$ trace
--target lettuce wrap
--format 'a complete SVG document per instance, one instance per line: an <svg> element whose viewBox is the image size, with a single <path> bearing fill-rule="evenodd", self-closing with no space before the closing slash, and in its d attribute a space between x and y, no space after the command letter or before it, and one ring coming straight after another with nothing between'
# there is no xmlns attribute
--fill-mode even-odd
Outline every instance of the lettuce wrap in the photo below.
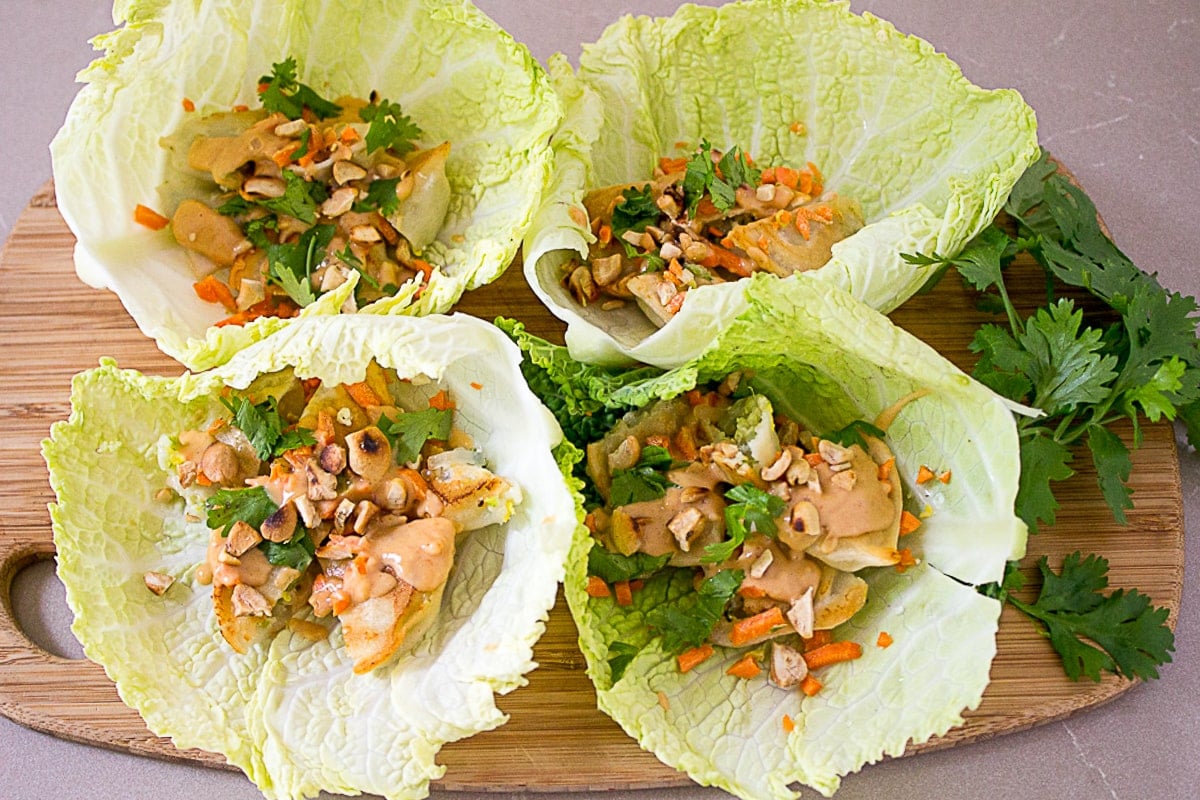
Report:
<svg viewBox="0 0 1200 800"><path fill-rule="evenodd" d="M422 797L445 769L434 761L440 745L504 723L493 696L521 686L563 572L563 562L579 520L575 496L564 477L578 455L519 375L519 352L493 326L462 315L418 318L344 315L292 322L212 371L169 379L119 369L111 360L74 378L71 419L56 424L42 447L57 499L51 510L60 576L75 618L73 630L89 657L103 665L126 703L137 709L155 733L171 737L177 747L217 751L246 773L269 798L308 798L323 790L348 794L373 793L390 798ZM439 611L424 634L409 640L395 659L364 675L356 675L339 627L298 610L291 624L239 655L223 640L208 587L198 576L209 538L202 488L163 492L176 471L175 436L228 414L220 393L291 373L331 385L362 381L373 358L424 397L444 388L455 401L455 425L466 432L492 468L522 490L509 521L473 531L461 539ZM175 580L159 597L142 583L144 572L166 574ZM308 636L319 623L330 629L325 637Z"/></svg>
<svg viewBox="0 0 1200 800"><path fill-rule="evenodd" d="M616 364L633 360L670 368L697 356L718 329L745 308L741 282L700 287L667 325L658 330L633 304L615 311L577 304L562 281L561 266L574 256L585 257L595 237L581 202L587 190L650 179L658 159L679 157L706 140L723 152L738 146L761 166L815 164L824 176L824 187L861 206L867 226L835 245L827 265L786 280L830 282L886 314L913 294L929 276L929 269L910 266L899 255L906 252L953 254L993 219L1015 181L1037 156L1034 113L1013 90L985 91L968 82L954 63L923 42L868 14L854 16L846 3L809 0L753 0L712 8L685 5L670 18L625 17L608 28L597 42L584 47L577 72L559 55L549 65L567 113L554 141L557 174L523 246L526 278L553 313L568 324L567 344L576 359Z"/></svg>
<svg viewBox="0 0 1200 800"><path fill-rule="evenodd" d="M977 592L973 586L1001 579L1006 561L1024 555L1026 528L1013 512L1019 473L1017 434L1011 412L1000 398L959 371L936 352L842 290L822 282L782 282L760 275L746 282L746 310L727 325L706 354L668 372L625 374L572 361L565 350L514 331L530 360L531 384L541 392L554 386L567 433L581 444L599 439L623 412L718 382L735 372L777 410L814 432L834 431L858 420L888 419L885 437L904 487L905 506L922 524L900 540L918 563L856 570L868 585L866 606L833 632L834 639L860 643L862 658L825 668L819 676L825 687L813 696L725 674L737 655L725 649L684 674L660 637L645 624L654 609L694 591L692 576L685 571L649 578L628 607L588 594L589 553L594 540L583 532L574 540L564 585L601 707L646 749L702 784L718 786L745 798L793 798L795 781L831 795L843 775L951 729L980 702L994 654L1000 603ZM916 482L922 465L950 473L946 481ZM878 646L880 632L891 636L891 646Z"/></svg>
<svg viewBox="0 0 1200 800"><path fill-rule="evenodd" d="M426 143L450 142L445 169L450 189L449 212L421 256L435 268L425 284L408 280L394 294L362 309L370 313L428 314L447 310L464 292L495 280L511 262L551 174L553 157L548 141L561 116L560 103L541 68L526 50L466 0L393 2L337 0L289 0L264 4L245 0L205 2L117 2L113 13L119 29L94 41L105 53L79 75L84 83L51 147L58 206L76 238L75 268L86 284L115 291L142 331L191 369L206 369L278 328L281 321L271 318L214 331L208 327L229 312L197 297L187 256L167 229L154 230L134 222L134 208L141 204L169 217L182 200L212 191L162 143L199 117L243 105L257 109L256 82L288 57L297 59L298 79L325 97L366 96L371 92L399 105L423 129ZM342 304L327 295L305 309L307 316L338 312Z"/></svg>

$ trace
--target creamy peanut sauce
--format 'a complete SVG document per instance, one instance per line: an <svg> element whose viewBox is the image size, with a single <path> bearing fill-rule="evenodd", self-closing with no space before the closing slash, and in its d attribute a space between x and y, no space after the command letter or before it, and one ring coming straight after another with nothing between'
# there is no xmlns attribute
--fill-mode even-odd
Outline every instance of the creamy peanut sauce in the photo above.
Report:
<svg viewBox="0 0 1200 800"><path fill-rule="evenodd" d="M832 481L835 474L828 463L820 463L812 469L819 481L821 489L817 491L806 485L792 487L790 494L791 504L801 500L812 502L818 510L823 531L831 538L849 537L884 529L892 524L896 516L890 483L879 480L879 467L871 457L856 444L848 448L854 479L853 486L848 489L834 487Z"/></svg>
<svg viewBox="0 0 1200 800"><path fill-rule="evenodd" d="M440 516L392 525L379 526L363 537L359 550L359 556L343 575L343 585L354 603L382 595L395 586L398 580L403 580L419 591L432 592L447 581L455 553L455 536L453 523Z"/></svg>
<svg viewBox="0 0 1200 800"><path fill-rule="evenodd" d="M205 564L206 574L213 585L231 587L241 583L256 588L264 586L270 577L273 568L263 552L254 546L237 558L240 563L236 564L225 563L220 558L221 553L225 552L226 539L219 530L214 529L210 535Z"/></svg>

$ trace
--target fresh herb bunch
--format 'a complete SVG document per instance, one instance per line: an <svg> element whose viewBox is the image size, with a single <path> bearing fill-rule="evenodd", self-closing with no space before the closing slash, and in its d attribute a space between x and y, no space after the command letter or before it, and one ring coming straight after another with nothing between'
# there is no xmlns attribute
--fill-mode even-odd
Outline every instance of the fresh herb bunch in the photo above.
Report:
<svg viewBox="0 0 1200 800"><path fill-rule="evenodd" d="M930 287L952 266L980 295L979 307L1006 315L1008 325L984 324L970 345L979 358L973 376L1003 396L1034 408L1039 414L1017 416L1021 473L1015 511L1036 534L1039 523L1054 524L1057 507L1052 484L1074 476L1072 447L1087 444L1104 498L1118 523L1126 524L1125 510L1132 508L1130 449L1112 428L1124 419L1132 425L1135 447L1141 443L1141 421L1182 420L1192 446L1200 444L1200 342L1197 338L1196 300L1164 289L1153 276L1140 271L1103 232L1092 201L1044 153L1017 183L1003 208L1017 228L1015 237L994 223L973 240L957 258L906 254L909 263L940 266ZM1175 637L1166 625L1167 609L1152 607L1146 595L1120 589L1106 595L1108 562L1099 556L1068 555L1058 574L1041 558L1042 592L1033 604L1011 596L1024 583L1016 562L1010 562L1003 582L979 588L984 594L1006 601L1039 622L1072 680L1085 676L1098 681L1103 670L1129 678L1157 678L1157 666L1170 661ZM1005 283L1005 271L1020 252L1028 252L1046 273L1046 304L1025 318L1014 307ZM1064 291L1084 290L1109 309L1108 317L1091 324Z"/></svg>
<svg viewBox="0 0 1200 800"><path fill-rule="evenodd" d="M1135 447L1141 441L1140 420L1180 419L1186 423L1191 444L1200 443L1200 342L1197 338L1196 300L1164 289L1153 276L1140 271L1101 230L1094 205L1044 154L1017 183L1004 208L1018 228L1014 238L994 223L973 240L957 258L905 255L909 263L942 266L935 281L951 266L982 295L981 307L1006 314L1008 326L989 324L979 328L970 347L980 356L973 376L999 394L1039 410L1042 415L1018 417L1021 454L1021 476L1016 511L1035 533L1040 522L1054 524L1057 505L1051 484L1074 476L1072 446L1085 442L1091 454L1103 495L1118 522L1125 523L1125 510L1133 506L1128 482L1131 466L1129 447L1111 430L1114 423L1127 418L1133 425ZM1047 305L1023 319L1012 303L1005 284L1005 270L1019 252L1029 252L1046 273ZM1085 325L1084 315L1069 298L1059 296L1065 286L1084 289L1113 311L1119 321Z"/></svg>

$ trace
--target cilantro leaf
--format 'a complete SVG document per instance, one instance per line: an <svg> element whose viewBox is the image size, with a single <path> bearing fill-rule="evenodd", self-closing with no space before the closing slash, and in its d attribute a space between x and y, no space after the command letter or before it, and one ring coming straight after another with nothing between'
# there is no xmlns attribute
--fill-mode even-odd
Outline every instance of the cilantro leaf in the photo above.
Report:
<svg viewBox="0 0 1200 800"><path fill-rule="evenodd" d="M663 648L668 652L677 653L691 647L699 646L711 636L714 627L723 614L725 607L743 581L744 573L740 570L722 570L702 581L696 592L690 592L675 600L666 602L651 609L646 616L646 623L661 635Z"/></svg>
<svg viewBox="0 0 1200 800"><path fill-rule="evenodd" d="M842 428L825 434L824 438L846 447L857 444L865 451L869 446L865 438L867 436L882 440L886 437L886 433L876 426L864 420L854 420Z"/></svg>
<svg viewBox="0 0 1200 800"><path fill-rule="evenodd" d="M210 497L205 500L206 523L210 529L221 529L222 536L227 536L233 525L239 521L245 522L256 529L260 528L266 518L277 511L278 507L263 486L243 489L219 489Z"/></svg>
<svg viewBox="0 0 1200 800"><path fill-rule="evenodd" d="M403 464L417 461L424 445L429 439L444 440L449 438L452 425L453 409L436 409L431 407L421 411L400 413L394 420L386 416L381 417L379 426L391 444L396 463Z"/></svg>
<svg viewBox="0 0 1200 800"><path fill-rule="evenodd" d="M1035 603L1026 603L1009 595L1006 599L1021 611L1041 622L1052 645L1061 657L1068 677L1078 681L1082 675L1099 682L1103 670L1128 678L1158 678L1157 666L1171 662L1170 653L1174 651L1174 635L1167 625L1168 609L1152 607L1148 598L1136 591L1117 590L1107 595L1101 593L1107 586L1108 561L1094 554L1083 557L1078 551L1066 557L1058 574L1051 569L1045 556L1037 562L1044 584Z"/></svg>
<svg viewBox="0 0 1200 800"><path fill-rule="evenodd" d="M613 471L610 492L610 504L614 507L640 502L655 500L664 496L671 483L663 473L677 465L664 447L649 446L642 449L638 463L632 468Z"/></svg>
<svg viewBox="0 0 1200 800"><path fill-rule="evenodd" d="M336 229L333 224L315 225L305 231L296 243L268 245L267 255L270 266L270 276L301 308L314 302L317 296L311 285L311 273L324 260Z"/></svg>
<svg viewBox="0 0 1200 800"><path fill-rule="evenodd" d="M285 293L301 307L305 307L315 302L317 298L311 287L311 283L306 279L299 278L294 272L287 268L280 262L273 262L270 268L270 275L280 287L284 289Z"/></svg>
<svg viewBox="0 0 1200 800"><path fill-rule="evenodd" d="M607 660L610 670L610 680L613 685L622 678L627 668L641 650L637 647L617 640L610 646Z"/></svg>
<svg viewBox="0 0 1200 800"><path fill-rule="evenodd" d="M1119 437L1103 426L1092 425L1088 428L1087 443L1097 471L1098 481L1101 491L1115 518L1121 525L1126 523L1125 510L1133 508L1132 490L1127 484L1131 474L1132 466L1129 449Z"/></svg>
<svg viewBox="0 0 1200 800"><path fill-rule="evenodd" d="M244 396L236 395L231 398L221 398L221 402L233 413L233 424L245 434L261 460L268 460L296 447L314 444L315 440L310 430L298 428L284 433L286 423L278 412L277 399L271 397L259 404L252 403Z"/></svg>
<svg viewBox="0 0 1200 800"><path fill-rule="evenodd" d="M286 186L283 196L256 200L257 204L277 213L294 217L308 224L314 223L316 219L316 211L319 204L327 199L325 190L320 183L306 180L289 169L282 172Z"/></svg>
<svg viewBox="0 0 1200 800"><path fill-rule="evenodd" d="M259 78L259 98L265 110L282 113L290 119L300 119L306 107L319 118L323 119L336 116L342 111L341 107L321 97L315 90L297 80L297 63L294 57L290 57L281 62L272 64L272 74Z"/></svg>
<svg viewBox="0 0 1200 800"><path fill-rule="evenodd" d="M704 195L710 188L716 178L715 167L711 156L712 152L712 145L706 140L702 140L698 150L689 156L685 170L685 176L682 184L684 193L685 202L689 215L694 213Z"/></svg>
<svg viewBox="0 0 1200 800"><path fill-rule="evenodd" d="M1068 299L1061 299L1047 309L1039 309L1027 323L1025 331L1018 339L1023 349L1030 357L1025 370L1033 385L1033 403L1052 415L1082 404L1098 403L1109 395L1109 386L1117 374L1114 370L1117 360L1116 355L1101 355L1101 331L1090 327L1081 331L1082 311L1074 311L1074 304Z"/></svg>
<svg viewBox="0 0 1200 800"><path fill-rule="evenodd" d="M636 553L628 556L610 551L600 545L595 545L589 550L587 570L588 574L597 576L607 583L613 583L647 577L661 570L670 559L671 555L653 556L643 553Z"/></svg>
<svg viewBox="0 0 1200 800"><path fill-rule="evenodd" d="M364 197L354 204L354 210L362 212L374 210L378 210L385 216L393 214L399 209L400 203L396 190L400 180L399 178L375 180L371 182Z"/></svg>
<svg viewBox="0 0 1200 800"><path fill-rule="evenodd" d="M612 231L614 238L621 239L622 234L630 230L640 232L645 231L646 227L658 221L662 213L655 202L652 184L646 184L640 189L626 188L622 194L622 201L614 207L612 217Z"/></svg>
<svg viewBox="0 0 1200 800"><path fill-rule="evenodd" d="M1020 476L1015 508L1016 513L1029 527L1030 532L1037 533L1039 520L1053 525L1058 504L1053 495L1050 482L1065 480L1076 473L1068 465L1072 458L1070 450L1047 433L1036 432L1020 440Z"/></svg>
<svg viewBox="0 0 1200 800"><path fill-rule="evenodd" d="M735 146L725 153L717 164L717 171L723 178L723 182L733 189L746 185L753 187L757 186L761 180L761 171L751 165L747 156L741 150L739 146Z"/></svg>
<svg viewBox="0 0 1200 800"><path fill-rule="evenodd" d="M382 99L360 108L359 115L363 121L370 123L365 139L368 154L382 148L390 149L398 155L403 156L415 148L414 141L422 135L422 130L407 116L403 113L399 104Z"/></svg>
<svg viewBox="0 0 1200 800"><path fill-rule="evenodd" d="M725 507L726 540L706 547L701 558L701 562L716 563L730 559L737 547L741 546L749 533L757 533L774 538L776 530L776 519L781 516L786 508L786 503L782 498L759 489L752 484L746 483L734 487L725 494L726 501L733 501Z"/></svg>
<svg viewBox="0 0 1200 800"><path fill-rule="evenodd" d="M286 542L278 543L267 540L260 542L258 546L263 552L269 563L278 566L286 566L302 571L307 568L313 559L315 552L315 546L306 528L302 525L298 525L295 534Z"/></svg>

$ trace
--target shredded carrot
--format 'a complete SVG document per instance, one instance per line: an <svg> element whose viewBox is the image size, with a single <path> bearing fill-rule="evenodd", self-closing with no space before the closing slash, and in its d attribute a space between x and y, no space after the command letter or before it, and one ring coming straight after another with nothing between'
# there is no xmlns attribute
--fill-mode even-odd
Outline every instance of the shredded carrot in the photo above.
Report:
<svg viewBox="0 0 1200 800"><path fill-rule="evenodd" d="M672 442L675 446L672 451L673 456L677 450L678 455L682 457L682 460L691 461L697 460L699 454L693 428L686 426L679 429Z"/></svg>
<svg viewBox="0 0 1200 800"><path fill-rule="evenodd" d="M311 446L303 445L284 452L282 457L297 471L302 470L307 462L312 458L313 451Z"/></svg>
<svg viewBox="0 0 1200 800"><path fill-rule="evenodd" d="M318 412L316 429L314 431L314 437L317 443L323 447L333 442L336 434L333 422L334 418L332 414L326 410L322 410Z"/></svg>
<svg viewBox="0 0 1200 800"><path fill-rule="evenodd" d="M428 399L429 406L438 410L443 410L454 409L455 405L446 390L443 389Z"/></svg>
<svg viewBox="0 0 1200 800"><path fill-rule="evenodd" d="M910 567L915 566L917 562L910 549L905 548L897 551L899 559L896 565L896 571L902 574Z"/></svg>
<svg viewBox="0 0 1200 800"><path fill-rule="evenodd" d="M798 121L794 121L789 127L790 132L797 135L802 135L806 133L807 129L805 123Z"/></svg>
<svg viewBox="0 0 1200 800"><path fill-rule="evenodd" d="M207 302L219 302L228 310L233 311L237 309L236 301L229 287L214 276L210 274L202 280L193 284L194 291L199 298Z"/></svg>
<svg viewBox="0 0 1200 800"><path fill-rule="evenodd" d="M776 181L776 175L777 167L769 167L761 171L760 178L761 183L766 184L774 184Z"/></svg>
<svg viewBox="0 0 1200 800"><path fill-rule="evenodd" d="M758 586L743 583L737 590L737 595L747 598L760 598L766 596L766 593L764 589Z"/></svg>
<svg viewBox="0 0 1200 800"><path fill-rule="evenodd" d="M817 694L824 685L809 673L801 682L799 688L805 695L811 697Z"/></svg>
<svg viewBox="0 0 1200 800"><path fill-rule="evenodd" d="M616 604L624 607L632 605L633 600L632 595L632 589L628 580L614 582L612 589Z"/></svg>
<svg viewBox="0 0 1200 800"><path fill-rule="evenodd" d="M365 575L367 571L367 557L364 553L357 556L353 559L352 563L356 572L361 575Z"/></svg>
<svg viewBox="0 0 1200 800"><path fill-rule="evenodd" d="M784 209L777 212L774 216L775 223L778 229L781 229L793 223L794 219L794 214L788 210Z"/></svg>
<svg viewBox="0 0 1200 800"><path fill-rule="evenodd" d="M741 619L733 624L730 634L730 641L735 646L742 646L769 633L777 627L785 625L786 621L781 610L778 606L773 606L768 609L745 619Z"/></svg>
<svg viewBox="0 0 1200 800"><path fill-rule="evenodd" d="M276 165L282 168L288 165L292 161L292 156L300 146L300 142L292 142L278 150L272 155L272 159Z"/></svg>
<svg viewBox="0 0 1200 800"><path fill-rule="evenodd" d="M664 309L668 312L672 314L678 313L682 306L686 296L686 292L679 292L671 297L664 305Z"/></svg>
<svg viewBox="0 0 1200 800"><path fill-rule="evenodd" d="M588 595L594 598L603 598L611 596L611 592L608 586L602 579L597 576L588 576L588 581L586 590Z"/></svg>
<svg viewBox="0 0 1200 800"><path fill-rule="evenodd" d="M944 484L948 484L952 478L952 472L949 470L947 470L938 475L938 481Z"/></svg>
<svg viewBox="0 0 1200 800"><path fill-rule="evenodd" d="M894 641L893 637L885 631L881 631L878 636L876 643L878 647L887 649Z"/></svg>
<svg viewBox="0 0 1200 800"><path fill-rule="evenodd" d="M704 394L697 389L693 389L686 392L686 398L690 406L694 407L701 405L705 402Z"/></svg>
<svg viewBox="0 0 1200 800"><path fill-rule="evenodd" d="M899 533L903 536L910 534L919 528L921 523L920 519L905 509L901 514Z"/></svg>
<svg viewBox="0 0 1200 800"><path fill-rule="evenodd" d="M137 204L134 209L133 218L135 222L153 230L161 230L169 224L170 220L166 217L147 207L141 204Z"/></svg>
<svg viewBox="0 0 1200 800"><path fill-rule="evenodd" d="M761 674L762 670L756 659L749 652L743 656L726 670L725 674L744 679L752 679Z"/></svg>
<svg viewBox="0 0 1200 800"><path fill-rule="evenodd" d="M350 126L346 126L341 132L339 137L342 142L347 144L351 144L358 141L361 137L357 130Z"/></svg>
<svg viewBox="0 0 1200 800"><path fill-rule="evenodd" d="M413 259L410 265L411 267L423 275L423 282L428 283L432 276L433 268L429 263L421 259Z"/></svg>
<svg viewBox="0 0 1200 800"><path fill-rule="evenodd" d="M677 656L677 663L680 672L686 673L713 655L715 651L711 644L705 644L690 649Z"/></svg>
<svg viewBox="0 0 1200 800"><path fill-rule="evenodd" d="M379 406L383 404L377 393L365 382L365 381L351 384L344 384L345 389L355 403L365 408L371 406Z"/></svg>
<svg viewBox="0 0 1200 800"><path fill-rule="evenodd" d="M935 478L935 473L926 465L922 464L919 468L916 478L916 482L919 484L924 484Z"/></svg>
<svg viewBox="0 0 1200 800"><path fill-rule="evenodd" d="M660 447L665 449L669 449L670 441L668 437L662 434L651 434L646 437L646 445L651 446Z"/></svg>
<svg viewBox="0 0 1200 800"><path fill-rule="evenodd" d="M265 93L269 87L269 82L265 81L260 81L257 86L257 93L261 94Z"/></svg>
<svg viewBox="0 0 1200 800"><path fill-rule="evenodd" d="M700 216L718 216L720 213L709 197L705 197L698 203L696 215Z"/></svg>
<svg viewBox="0 0 1200 800"><path fill-rule="evenodd" d="M612 229L610 225L606 224L601 224L598 234L599 242L603 245L607 245L612 239Z"/></svg>
<svg viewBox="0 0 1200 800"><path fill-rule="evenodd" d="M818 452L812 452L804 455L805 460L812 466L817 466L824 463L824 457Z"/></svg>
<svg viewBox="0 0 1200 800"><path fill-rule="evenodd" d="M709 252L700 262L701 266L708 268L715 267L721 267L741 277L749 277L752 272L752 266L734 252L717 245L708 245Z"/></svg>
<svg viewBox="0 0 1200 800"><path fill-rule="evenodd" d="M201 471L196 474L196 482L199 486L206 487L213 485L213 483L204 472Z"/></svg>
<svg viewBox="0 0 1200 800"><path fill-rule="evenodd" d="M184 97L182 101L182 106L185 112L189 113L195 111L195 104L190 98Z"/></svg>
<svg viewBox="0 0 1200 800"><path fill-rule="evenodd" d="M895 463L895 458L891 458L879 465L878 472L878 480L882 482L889 480Z"/></svg>
<svg viewBox="0 0 1200 800"><path fill-rule="evenodd" d="M588 512L585 516L584 521L584 525L590 532L595 533L597 530L597 525L594 512Z"/></svg>
<svg viewBox="0 0 1200 800"><path fill-rule="evenodd" d="M857 659L862 656L862 646L856 642L850 641L841 641L828 644L812 650L807 650L803 653L803 657L810 671L834 664Z"/></svg>
<svg viewBox="0 0 1200 800"><path fill-rule="evenodd" d="M806 650L816 649L832 642L832 631L828 629L814 630L812 636L803 639Z"/></svg>
<svg viewBox="0 0 1200 800"><path fill-rule="evenodd" d="M249 106L244 104L237 104L232 107L233 112L244 112L249 110Z"/></svg>
<svg viewBox="0 0 1200 800"><path fill-rule="evenodd" d="M782 718L782 727L785 732L790 733L795 730L795 724L792 718L785 713Z"/></svg>
<svg viewBox="0 0 1200 800"><path fill-rule="evenodd" d="M634 592L639 591L643 588L645 583L643 579L633 579L629 581L630 589Z"/></svg>
<svg viewBox="0 0 1200 800"><path fill-rule="evenodd" d="M262 317L270 317L289 318L295 316L300 309L288 299L268 298L228 317L214 324L218 327L229 325L242 325Z"/></svg>
<svg viewBox="0 0 1200 800"><path fill-rule="evenodd" d="M483 389L483 384L478 382L472 382L468 385L474 390L479 391Z"/></svg>
<svg viewBox="0 0 1200 800"><path fill-rule="evenodd" d="M677 158L664 158L659 159L659 167L664 173L669 174L685 170L687 166L688 159L683 157Z"/></svg>
<svg viewBox="0 0 1200 800"><path fill-rule="evenodd" d="M794 190L797 188L800 173L796 170L785 166L778 166L775 173L776 182Z"/></svg>

